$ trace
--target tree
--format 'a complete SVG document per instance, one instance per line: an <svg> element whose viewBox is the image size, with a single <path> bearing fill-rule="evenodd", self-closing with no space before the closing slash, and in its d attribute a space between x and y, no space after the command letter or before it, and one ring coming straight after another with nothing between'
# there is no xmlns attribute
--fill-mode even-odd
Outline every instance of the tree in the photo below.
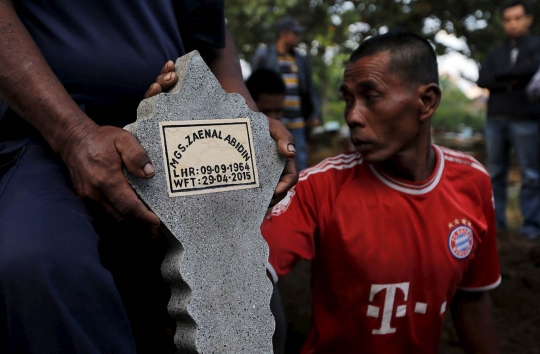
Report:
<svg viewBox="0 0 540 354"><path fill-rule="evenodd" d="M343 64L356 46L367 37L395 29L400 29L423 35L431 40L439 55L451 50L433 39L439 30L444 30L465 40L469 47L460 51L478 61L482 60L489 50L504 37L498 8L499 4L489 0L356 0L349 1L337 0L330 1L315 0L228 0L226 4L227 27L235 39L238 51L242 58L249 60L259 43L271 43L274 39L272 25L276 19L286 14L293 16L307 29L303 36L304 44L302 48L310 56L323 104L323 114L330 114L329 102L334 102L337 98L337 89L342 74ZM536 18L540 18L539 0L531 0L535 12ZM533 26L533 32L540 28L540 21Z"/></svg>
<svg viewBox="0 0 540 354"><path fill-rule="evenodd" d="M481 131L485 124L485 105L481 104L477 101L469 100L452 81L445 77L441 77L440 82L440 86L443 93L440 104L432 119L432 126L436 129L440 129L446 131L457 131L462 127L469 127L476 131Z"/></svg>
<svg viewBox="0 0 540 354"><path fill-rule="evenodd" d="M358 43L368 36L394 29L401 29L424 35L432 40L437 31L442 29L466 40L473 58L482 59L490 48L505 36L500 25L499 3L488 0L358 0L347 1L337 0L332 1L312 0L227 0L226 15L229 29L238 43L240 53L249 58L258 43L267 43L273 40L272 25L275 19L287 14L297 18L307 29L305 36L308 49L312 48L312 39L318 40L314 56L323 55L325 46L338 46L343 49L354 46L352 42ZM536 18L540 18L539 0L531 0ZM533 24L532 32L540 31L540 22ZM436 44L439 54L446 50L444 45Z"/></svg>

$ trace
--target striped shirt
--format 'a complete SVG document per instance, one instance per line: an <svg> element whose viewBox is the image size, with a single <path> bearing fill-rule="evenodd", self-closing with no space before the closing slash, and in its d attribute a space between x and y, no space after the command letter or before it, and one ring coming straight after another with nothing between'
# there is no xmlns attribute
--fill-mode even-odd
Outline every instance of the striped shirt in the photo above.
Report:
<svg viewBox="0 0 540 354"><path fill-rule="evenodd" d="M301 103L299 87L299 80L298 69L295 58L290 55L279 55L278 60L282 76L286 89L283 115L282 120L288 129L303 128L305 124L301 109Z"/></svg>

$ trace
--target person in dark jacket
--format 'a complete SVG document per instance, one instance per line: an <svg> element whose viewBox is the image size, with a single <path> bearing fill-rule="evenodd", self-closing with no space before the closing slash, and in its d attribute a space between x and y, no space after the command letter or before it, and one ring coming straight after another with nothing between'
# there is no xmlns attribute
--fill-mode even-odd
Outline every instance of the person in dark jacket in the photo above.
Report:
<svg viewBox="0 0 540 354"><path fill-rule="evenodd" d="M252 71L254 72L260 69L269 69L281 75L286 86L285 105L282 120L296 139L296 159L298 170L308 168L305 130L306 126L313 127L320 123L320 102L313 83L311 66L307 57L301 54L296 47L300 44L300 35L305 29L293 18L287 16L280 19L275 23L276 44L268 46L260 46L256 51L252 59Z"/></svg>
<svg viewBox="0 0 540 354"><path fill-rule="evenodd" d="M525 88L540 65L540 38L531 35L528 30L533 21L530 4L523 0L510 0L501 7L504 28L508 37L506 41L489 52L481 67L477 85L489 89L490 93L487 110L486 138L488 165L493 187L497 223L500 228L506 229L507 178L510 160L509 155L510 146L514 148L518 158L521 170L522 185L520 195L520 206L524 221L519 233L526 239L537 239L540 235L540 206L539 143L538 120L540 116L540 104L530 102L525 92Z"/></svg>

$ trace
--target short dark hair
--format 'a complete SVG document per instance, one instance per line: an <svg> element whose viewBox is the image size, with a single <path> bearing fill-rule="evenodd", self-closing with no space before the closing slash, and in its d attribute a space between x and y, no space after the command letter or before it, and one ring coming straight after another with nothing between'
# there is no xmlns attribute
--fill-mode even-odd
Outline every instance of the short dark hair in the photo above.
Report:
<svg viewBox="0 0 540 354"><path fill-rule="evenodd" d="M439 84L439 80L437 58L434 50L430 43L424 38L414 34L402 31L392 31L385 34L372 37L362 42L358 48L352 53L349 62L351 64L362 58L386 51L390 51L391 60L390 69L399 75L406 82L413 84L427 84L432 83Z"/></svg>
<svg viewBox="0 0 540 354"><path fill-rule="evenodd" d="M281 32L286 31L291 31L297 34L301 33L305 31L305 27L301 26L298 22L297 20L290 16L284 16L276 21L273 26L275 35L279 38Z"/></svg>
<svg viewBox="0 0 540 354"><path fill-rule="evenodd" d="M273 71L265 69L259 69L252 73L246 82L246 86L250 94L255 101L257 101L260 95L264 93L269 94L278 94L285 95L285 86L282 79L280 75L279 75Z"/></svg>
<svg viewBox="0 0 540 354"><path fill-rule="evenodd" d="M531 5L528 1L524 0L506 0L502 5L500 9L501 16L503 14L506 9L517 6L521 5L524 8L525 14L529 15L532 13L532 9Z"/></svg>

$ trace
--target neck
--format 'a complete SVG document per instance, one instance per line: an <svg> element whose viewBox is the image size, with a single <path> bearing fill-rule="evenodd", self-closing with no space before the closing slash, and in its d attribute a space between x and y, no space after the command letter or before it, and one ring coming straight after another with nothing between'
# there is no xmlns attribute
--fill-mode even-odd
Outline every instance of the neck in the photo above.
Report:
<svg viewBox="0 0 540 354"><path fill-rule="evenodd" d="M436 163L436 158L435 153L431 145L431 139L429 136L428 139L423 139L423 143L411 147L397 154L389 160L375 164L378 168L392 175L405 180L416 182L420 182L426 180L434 171Z"/></svg>
<svg viewBox="0 0 540 354"><path fill-rule="evenodd" d="M509 37L510 43L512 44L516 44L519 40L527 35L527 33L524 33L524 34L518 37Z"/></svg>
<svg viewBox="0 0 540 354"><path fill-rule="evenodd" d="M290 47L283 41L278 39L278 40L276 43L276 48L279 54L290 54L290 53L292 50L292 48L288 48Z"/></svg>

